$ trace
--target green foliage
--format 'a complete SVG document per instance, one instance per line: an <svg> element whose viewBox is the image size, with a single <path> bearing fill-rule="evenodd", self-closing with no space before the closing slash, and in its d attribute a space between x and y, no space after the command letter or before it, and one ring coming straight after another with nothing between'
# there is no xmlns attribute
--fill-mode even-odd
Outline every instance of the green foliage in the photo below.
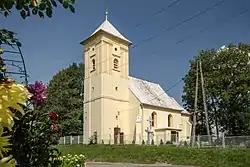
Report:
<svg viewBox="0 0 250 167"><path fill-rule="evenodd" d="M15 43L19 46L21 47L21 44L17 38L15 38L15 33L6 29L0 29L0 45L4 43L10 45L14 43Z"/></svg>
<svg viewBox="0 0 250 167"><path fill-rule="evenodd" d="M81 167L79 166L85 167L86 165L86 157L85 159L84 155L80 154L81 155L75 155L67 154L69 155L59 157L58 160L62 161L62 163L61 167Z"/></svg>
<svg viewBox="0 0 250 167"><path fill-rule="evenodd" d="M56 8L58 4L61 4L65 9L69 9L71 12L75 13L75 9L74 6L75 0L1 0L0 5L0 12L3 16L7 17L11 14L12 10L15 10L19 11L20 16L24 19L32 15L37 15L41 18L43 18L46 16L50 18L52 17L54 8ZM16 44L21 47L21 44L19 40L15 37L15 33L6 29L0 29L0 44L5 43L9 45Z"/></svg>
<svg viewBox="0 0 250 167"><path fill-rule="evenodd" d="M250 149L221 149L213 148L201 149L186 147L179 147L149 146L127 145L94 145L90 146L82 145L72 145L70 146L59 146L60 150L62 151L62 155L73 154L81 154L86 155L87 161L106 162L115 162L138 163L150 164L161 163L166 163L176 165L188 165L204 167L250 167Z"/></svg>
<svg viewBox="0 0 250 167"><path fill-rule="evenodd" d="M195 88L196 72L196 61L201 59L203 71L205 84L207 103L209 112L209 121L210 125L217 126L221 130L225 132L229 135L250 135L250 124L249 126L250 116L250 77L249 73L250 71L250 56L247 54L250 53L250 45L242 44L236 45L229 45L227 49L217 51L213 49L211 50L202 50L199 55L190 61L190 68L184 79L185 84L182 98L184 103L185 107L191 111L194 111ZM205 117L204 112L199 112L197 119L196 133L202 135L206 134L205 121ZM203 106L201 84L199 80L198 107L198 111L203 111Z"/></svg>
<svg viewBox="0 0 250 167"><path fill-rule="evenodd" d="M7 156L9 157L2 158L0 161L0 166L3 167L15 167L16 163L15 158L14 160L12 156Z"/></svg>
<svg viewBox="0 0 250 167"><path fill-rule="evenodd" d="M5 17L9 16L9 15L13 9L14 8L19 11L21 17L24 19L32 15L37 15L41 18L43 18L46 16L50 18L51 18L53 13L53 9L57 7L58 4L61 4L65 9L69 9L70 11L74 13L75 11L74 6L75 0L1 0L4 1L0 3L0 11Z"/></svg>
<svg viewBox="0 0 250 167"><path fill-rule="evenodd" d="M154 145L154 140L152 139L151 141L151 145Z"/></svg>
<svg viewBox="0 0 250 167"><path fill-rule="evenodd" d="M168 141L167 140L166 145L172 145L173 144L172 141Z"/></svg>
<svg viewBox="0 0 250 167"><path fill-rule="evenodd" d="M160 141L160 145L164 145L162 138Z"/></svg>
<svg viewBox="0 0 250 167"><path fill-rule="evenodd" d="M12 149L11 153L21 167L29 166L30 167L43 167L51 165L51 167L60 165L61 162L56 159L60 154L57 148L52 145L58 144L59 136L57 130L52 128L56 121L51 121L48 116L48 114L41 114L31 110L26 112L24 116L19 120L15 120L15 124L13 129L11 141L12 145Z"/></svg>
<svg viewBox="0 0 250 167"><path fill-rule="evenodd" d="M82 64L76 65L78 64L74 63L67 68L62 70L55 75L49 83L47 89L47 101L45 107L40 112L46 111L51 112L56 111L59 115L59 123L62 129L62 136L74 135L78 135L82 134L83 130L83 93L82 95L83 89L83 85L84 65Z"/></svg>

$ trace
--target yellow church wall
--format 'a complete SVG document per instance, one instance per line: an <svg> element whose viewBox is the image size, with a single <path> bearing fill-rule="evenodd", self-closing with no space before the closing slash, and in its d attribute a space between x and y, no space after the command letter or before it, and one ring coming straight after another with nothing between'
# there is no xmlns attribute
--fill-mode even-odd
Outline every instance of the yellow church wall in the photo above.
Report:
<svg viewBox="0 0 250 167"><path fill-rule="evenodd" d="M186 137L189 131L190 131L190 127L186 126L186 122L187 120L188 122L189 118L188 116L183 116L180 111L156 107L145 105L143 110L144 114L144 120L143 125L145 128L149 127L149 122L147 121L153 112L157 113L156 114L156 122L154 127L152 127L154 134L154 138L155 142L159 144L161 139L165 142L171 140L171 131L177 131L179 134L179 138L178 136L179 141L182 140L186 140ZM170 113L172 116L173 125L169 127L168 124L168 117ZM144 140L147 140L147 135L148 134L143 135Z"/></svg>
<svg viewBox="0 0 250 167"><path fill-rule="evenodd" d="M142 118L142 109L140 105L140 102L136 97L130 90L129 93L129 110L127 112L129 116L128 118L129 122L128 124L132 125L130 128L129 133L125 136L127 141L129 142L133 141L134 140L138 145L139 143L140 140L141 142L144 131L142 124L143 123L137 122L136 123L137 116L141 116ZM126 124L125 126L127 126ZM128 143L130 144L132 143Z"/></svg>
<svg viewBox="0 0 250 167"><path fill-rule="evenodd" d="M100 137L104 140L105 143L107 143L111 136L111 143L113 143L114 139L114 128L117 127L121 128L121 132L127 133L127 127L123 127L124 124L127 124L126 120L128 120L127 117L126 113L120 112L119 109L122 108L128 108L128 102L124 102L110 99L104 98L102 99L103 105L102 104L103 110L102 108L103 116L103 121L102 119L103 125L102 124L103 129L102 132L103 132Z"/></svg>
<svg viewBox="0 0 250 167"><path fill-rule="evenodd" d="M149 118L154 111L156 114L157 119L156 126L153 128L163 128L168 127L168 115L171 114L173 119L173 126L170 127L175 128L180 128L181 119L181 115L180 111L177 111L169 109L165 109L157 107L144 105L144 114L147 119L149 119Z"/></svg>
<svg viewBox="0 0 250 167"><path fill-rule="evenodd" d="M148 121L151 116L152 113L155 112L157 116L156 126L152 127L152 128L154 132L154 138L155 144L160 144L160 140L162 139L164 143L171 140L171 131L177 131L179 134L179 138L178 136L179 141L183 140L187 140L190 135L191 131L191 125L189 122L189 115L187 115L181 114L181 111L174 110L145 105L144 103L141 108L140 102L130 90L129 95L129 104L130 108L129 113L129 123L125 125L135 125L134 128L130 129L130 134L127 134L126 139L131 142L133 140L135 140L136 144L141 144L142 140L146 142L148 138L147 133L145 130L150 127L149 126L149 122ZM173 126L169 127L168 126L168 117L170 113L172 116ZM141 123L136 123L136 120L137 116L141 116Z"/></svg>
<svg viewBox="0 0 250 167"><path fill-rule="evenodd" d="M184 130L182 134L182 138L179 140L190 140L192 125L190 122L190 117L191 116L187 115L182 114L182 120L183 128Z"/></svg>
<svg viewBox="0 0 250 167"><path fill-rule="evenodd" d="M84 139L91 137L94 131L97 131L98 139L99 144L103 140L106 144L110 139L112 144L114 140L114 128L117 127L121 128L121 132L126 134L130 133L131 125L127 125L127 120L130 120L130 116L128 112L122 112L122 110L129 108L128 71L128 44L106 33L100 32L84 42L85 77L84 84L84 121ZM118 64L115 69L114 63L114 59L118 59ZM93 66L93 58L95 62Z"/></svg>

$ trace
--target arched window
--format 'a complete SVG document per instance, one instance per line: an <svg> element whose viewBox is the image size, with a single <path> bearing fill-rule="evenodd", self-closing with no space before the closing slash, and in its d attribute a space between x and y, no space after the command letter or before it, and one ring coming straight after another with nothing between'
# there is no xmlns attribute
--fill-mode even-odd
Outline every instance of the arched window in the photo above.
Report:
<svg viewBox="0 0 250 167"><path fill-rule="evenodd" d="M152 122L152 127L156 127L157 125L157 116L156 112L154 112L151 114Z"/></svg>
<svg viewBox="0 0 250 167"><path fill-rule="evenodd" d="M168 127L173 127L173 117L170 113L168 116Z"/></svg>
<svg viewBox="0 0 250 167"><path fill-rule="evenodd" d="M92 70L95 70L96 68L95 59L92 59Z"/></svg>
<svg viewBox="0 0 250 167"><path fill-rule="evenodd" d="M118 59L115 58L113 61L114 69L118 69L119 62Z"/></svg>

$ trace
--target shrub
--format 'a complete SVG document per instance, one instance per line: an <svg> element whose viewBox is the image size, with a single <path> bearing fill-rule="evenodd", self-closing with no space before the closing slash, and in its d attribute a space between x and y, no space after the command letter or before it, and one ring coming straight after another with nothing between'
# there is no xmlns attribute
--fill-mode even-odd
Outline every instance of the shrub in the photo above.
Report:
<svg viewBox="0 0 250 167"><path fill-rule="evenodd" d="M164 144L162 138L160 141L160 145L163 145Z"/></svg>
<svg viewBox="0 0 250 167"><path fill-rule="evenodd" d="M168 141L167 140L166 145L170 145L173 144L172 141Z"/></svg>
<svg viewBox="0 0 250 167"><path fill-rule="evenodd" d="M88 145L94 145L94 140L92 136L91 138L90 136Z"/></svg>
<svg viewBox="0 0 250 167"><path fill-rule="evenodd" d="M22 106L26 106L27 99L28 100L31 96L31 95L25 87L24 85L16 83L15 81L9 78L7 78L5 74L6 70L4 61L1 57L1 54L5 53L4 52L4 50L0 48L0 103L1 101L0 108L0 119L1 117L0 124L0 166L10 166L14 164L15 164L15 160L14 160L12 155L9 155L8 151L10 151L10 147L11 143L9 141L10 137L10 132L11 132L14 125L14 118L20 118L24 113Z"/></svg>
<svg viewBox="0 0 250 167"><path fill-rule="evenodd" d="M179 144L179 146L188 146L188 145L187 141L180 141Z"/></svg>
<svg viewBox="0 0 250 167"><path fill-rule="evenodd" d="M135 145L135 140L134 141L133 139L132 144Z"/></svg>
<svg viewBox="0 0 250 167"><path fill-rule="evenodd" d="M142 145L145 145L145 141L143 139L142 141Z"/></svg>
<svg viewBox="0 0 250 167"><path fill-rule="evenodd" d="M58 158L56 159L61 162L61 167L85 167L86 165L86 157L85 159L84 155L80 154L81 155L73 155L69 154L66 156L61 156Z"/></svg>
<svg viewBox="0 0 250 167"><path fill-rule="evenodd" d="M245 143L246 148L250 148L250 140L247 140Z"/></svg>
<svg viewBox="0 0 250 167"><path fill-rule="evenodd" d="M51 113L44 113L38 112L40 107L42 107L45 101L46 97L45 95L46 91L45 85L41 82L36 82L35 84L29 85L28 89L33 95L30 101L34 109L24 108L25 113L21 119L15 119L15 123L11 135L10 141L12 144L11 149L12 147L11 153L16 160L18 165L24 167L28 166L31 167L57 166L60 165L60 162L56 160L60 153L53 145L58 144L59 137L59 129L57 125L57 120L58 116L55 112Z"/></svg>
<svg viewBox="0 0 250 167"><path fill-rule="evenodd" d="M13 128L13 133L11 138L12 148L12 154L16 160L19 165L23 167L27 166L32 167L42 167L50 165L59 165L60 163L53 158L59 157L59 151L52 146L58 143L59 138L58 129L56 125L54 120L53 123L50 117L49 119L47 114L40 115L42 114L35 113L31 110L26 112L24 116L19 120L15 120L15 124Z"/></svg>
<svg viewBox="0 0 250 167"><path fill-rule="evenodd" d="M151 145L154 145L154 140L152 138Z"/></svg>
<svg viewBox="0 0 250 167"><path fill-rule="evenodd" d="M97 144L98 141L97 132L94 132L93 138L94 140L94 144Z"/></svg>

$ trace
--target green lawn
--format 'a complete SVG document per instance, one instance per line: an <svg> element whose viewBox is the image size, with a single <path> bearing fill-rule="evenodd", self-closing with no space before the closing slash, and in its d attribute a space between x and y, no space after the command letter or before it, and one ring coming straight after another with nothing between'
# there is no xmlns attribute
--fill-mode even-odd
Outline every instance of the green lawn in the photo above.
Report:
<svg viewBox="0 0 250 167"><path fill-rule="evenodd" d="M104 145L95 145L91 146L81 145L67 145L65 146L59 146L59 147L63 154L85 154L87 161L110 162L116 162L139 163L155 163L157 162L162 163L166 163L182 165L196 165L202 167L250 167L250 150L244 149L219 149L215 148L203 149L183 147L158 146L146 146L126 145L122 146Z"/></svg>

